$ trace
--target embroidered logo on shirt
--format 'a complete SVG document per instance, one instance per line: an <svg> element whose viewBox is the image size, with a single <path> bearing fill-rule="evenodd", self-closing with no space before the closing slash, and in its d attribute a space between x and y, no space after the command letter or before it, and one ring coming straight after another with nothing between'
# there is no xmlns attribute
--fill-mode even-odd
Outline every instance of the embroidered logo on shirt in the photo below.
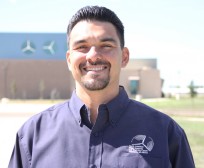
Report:
<svg viewBox="0 0 204 168"><path fill-rule="evenodd" d="M154 146L154 142L152 138L150 137L145 136L147 135L136 135L131 141L131 145L129 145L129 152L132 153L147 154L151 151L152 151L152 150Z"/></svg>

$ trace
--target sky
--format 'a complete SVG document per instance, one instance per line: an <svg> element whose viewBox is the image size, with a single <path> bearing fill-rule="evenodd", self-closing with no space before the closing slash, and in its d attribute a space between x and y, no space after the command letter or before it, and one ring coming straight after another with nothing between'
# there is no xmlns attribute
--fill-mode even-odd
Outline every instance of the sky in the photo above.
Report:
<svg viewBox="0 0 204 168"><path fill-rule="evenodd" d="M184 87L189 85L192 80L197 85L204 86L204 0L121 0L0 0L0 32L61 32L65 33L69 20L76 11L80 8L87 5L96 5L108 7L115 12L122 21L125 27L125 45L130 49L130 58L157 58L158 68L161 72L161 76L164 80L165 87L176 86Z"/></svg>

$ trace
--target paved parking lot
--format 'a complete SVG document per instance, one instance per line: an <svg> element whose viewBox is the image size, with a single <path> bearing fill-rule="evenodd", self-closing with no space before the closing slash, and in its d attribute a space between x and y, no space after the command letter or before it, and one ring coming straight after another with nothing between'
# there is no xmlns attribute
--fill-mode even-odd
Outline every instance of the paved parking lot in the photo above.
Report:
<svg viewBox="0 0 204 168"><path fill-rule="evenodd" d="M13 149L15 141L16 133L21 126L28 118L37 113L45 109L50 106L52 105L50 104L40 105L26 104L1 104L0 102L0 168L6 168L8 167L8 163Z"/></svg>

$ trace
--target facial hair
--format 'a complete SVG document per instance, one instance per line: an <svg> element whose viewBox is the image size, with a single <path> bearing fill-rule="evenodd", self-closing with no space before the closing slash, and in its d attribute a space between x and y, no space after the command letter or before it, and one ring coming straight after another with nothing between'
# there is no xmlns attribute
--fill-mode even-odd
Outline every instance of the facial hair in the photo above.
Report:
<svg viewBox="0 0 204 168"><path fill-rule="evenodd" d="M86 75L85 75L81 77L81 81L83 85L87 90L92 91L102 90L107 87L110 81L110 77L109 71L108 73L108 74L102 77L99 76L101 75L96 74L92 74L90 75L89 73L89 77L88 80ZM110 63L106 61L98 60L94 61L96 62L88 62L80 64L80 70L81 68L81 67L93 65L102 65L106 66L109 70L107 70L110 71Z"/></svg>

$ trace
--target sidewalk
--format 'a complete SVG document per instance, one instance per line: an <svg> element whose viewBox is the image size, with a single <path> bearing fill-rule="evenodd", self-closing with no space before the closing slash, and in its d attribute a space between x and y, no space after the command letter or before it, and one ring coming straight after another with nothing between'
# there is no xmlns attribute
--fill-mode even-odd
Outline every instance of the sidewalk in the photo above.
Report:
<svg viewBox="0 0 204 168"><path fill-rule="evenodd" d="M8 114L9 115L14 114L14 115L18 113L19 114L33 113L37 113L42 111L46 109L51 106L53 105L51 104L29 104L25 103L27 104L15 103L17 104L11 103L0 103L0 115L4 114L4 115Z"/></svg>

